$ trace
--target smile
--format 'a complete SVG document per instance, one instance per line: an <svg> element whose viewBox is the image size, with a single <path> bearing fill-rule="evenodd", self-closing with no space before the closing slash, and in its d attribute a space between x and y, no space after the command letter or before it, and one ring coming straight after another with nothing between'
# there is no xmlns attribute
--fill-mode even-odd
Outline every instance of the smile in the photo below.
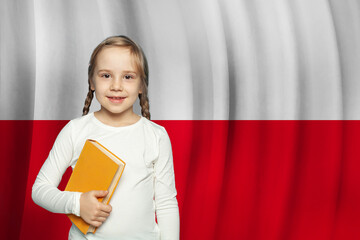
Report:
<svg viewBox="0 0 360 240"><path fill-rule="evenodd" d="M126 97L106 97L113 103L119 103L123 102Z"/></svg>

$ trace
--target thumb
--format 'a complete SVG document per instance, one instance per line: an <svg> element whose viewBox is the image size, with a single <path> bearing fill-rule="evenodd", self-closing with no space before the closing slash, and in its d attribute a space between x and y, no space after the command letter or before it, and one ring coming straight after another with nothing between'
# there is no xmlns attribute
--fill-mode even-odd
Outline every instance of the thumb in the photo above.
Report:
<svg viewBox="0 0 360 240"><path fill-rule="evenodd" d="M96 190L98 191L93 191L95 192L94 195L96 197L105 197L108 193L108 191L100 190Z"/></svg>

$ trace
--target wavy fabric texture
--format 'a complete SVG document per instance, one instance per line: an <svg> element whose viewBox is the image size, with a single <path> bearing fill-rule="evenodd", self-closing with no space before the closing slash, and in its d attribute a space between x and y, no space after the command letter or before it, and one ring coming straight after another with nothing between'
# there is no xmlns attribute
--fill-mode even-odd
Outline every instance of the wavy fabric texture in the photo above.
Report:
<svg viewBox="0 0 360 240"><path fill-rule="evenodd" d="M359 78L360 49L359 45L360 33L360 4L358 0L334 1L308 1L297 0L289 2L284 0L274 1L157 1L153 2L141 1L49 1L39 0L23 4L16 1L2 3L1 14L1 72L0 117L4 120L15 120L74 119L81 112L87 89L87 65L92 49L107 36L121 34L129 35L143 46L150 64L150 98L153 119L194 120L277 120L281 119L296 120L336 119L341 120L359 119L360 85Z"/></svg>
<svg viewBox="0 0 360 240"><path fill-rule="evenodd" d="M50 213L34 204L31 199L31 187L58 133L68 120L80 116L87 91L87 68L91 52L100 41L111 35L128 35L143 47L150 65L150 79L149 94L152 119L166 128L172 141L181 225L181 239L317 239L360 239L360 210L359 143L360 131L360 2L356 0L271 0L249 1L245 0L153 1L84 0L70 1L47 0L9 1L1 0L0 6L0 144L3 158L0 173L1 211L3 215L0 226L3 239L66 239L70 225L66 217ZM94 100L90 111L96 111L100 106ZM67 171L59 188L63 188L69 175ZM135 111L141 112L137 104Z"/></svg>

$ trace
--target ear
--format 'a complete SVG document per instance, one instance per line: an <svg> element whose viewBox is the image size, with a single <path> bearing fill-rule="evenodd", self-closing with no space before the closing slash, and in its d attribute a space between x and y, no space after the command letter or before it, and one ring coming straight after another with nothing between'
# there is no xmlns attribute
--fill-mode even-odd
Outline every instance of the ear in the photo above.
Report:
<svg viewBox="0 0 360 240"><path fill-rule="evenodd" d="M92 79L91 81L90 79L90 89L93 91L95 91L95 86Z"/></svg>

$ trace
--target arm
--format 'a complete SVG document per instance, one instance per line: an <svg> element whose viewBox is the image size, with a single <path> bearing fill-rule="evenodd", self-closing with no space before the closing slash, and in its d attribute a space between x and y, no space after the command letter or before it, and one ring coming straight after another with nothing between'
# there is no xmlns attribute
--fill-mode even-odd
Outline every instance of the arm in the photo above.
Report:
<svg viewBox="0 0 360 240"><path fill-rule="evenodd" d="M71 121L62 130L59 134L48 157L40 170L38 175L32 188L32 198L35 203L49 211L56 213L71 213L80 216L80 197L81 193L75 192L61 191L57 188L61 180L62 176L68 167L72 158L73 152L73 145L71 135Z"/></svg>
<svg viewBox="0 0 360 240"><path fill-rule="evenodd" d="M159 156L154 166L155 172L155 196L156 212L158 223L161 233L161 239L164 240L170 239L169 240L179 239L179 212L178 205L176 197L177 191L176 193L172 153L170 140L164 128L159 141Z"/></svg>
<svg viewBox="0 0 360 240"><path fill-rule="evenodd" d="M112 210L111 206L101 203L96 199L99 197L105 197L108 193L104 191L91 191L84 193L79 192L61 191L57 188L64 173L70 164L73 157L73 142L72 138L71 121L62 130L59 134L48 157L39 172L32 189L32 198L35 203L49 211L56 213L75 214L73 215L80 216L85 222L98 228L106 220Z"/></svg>

